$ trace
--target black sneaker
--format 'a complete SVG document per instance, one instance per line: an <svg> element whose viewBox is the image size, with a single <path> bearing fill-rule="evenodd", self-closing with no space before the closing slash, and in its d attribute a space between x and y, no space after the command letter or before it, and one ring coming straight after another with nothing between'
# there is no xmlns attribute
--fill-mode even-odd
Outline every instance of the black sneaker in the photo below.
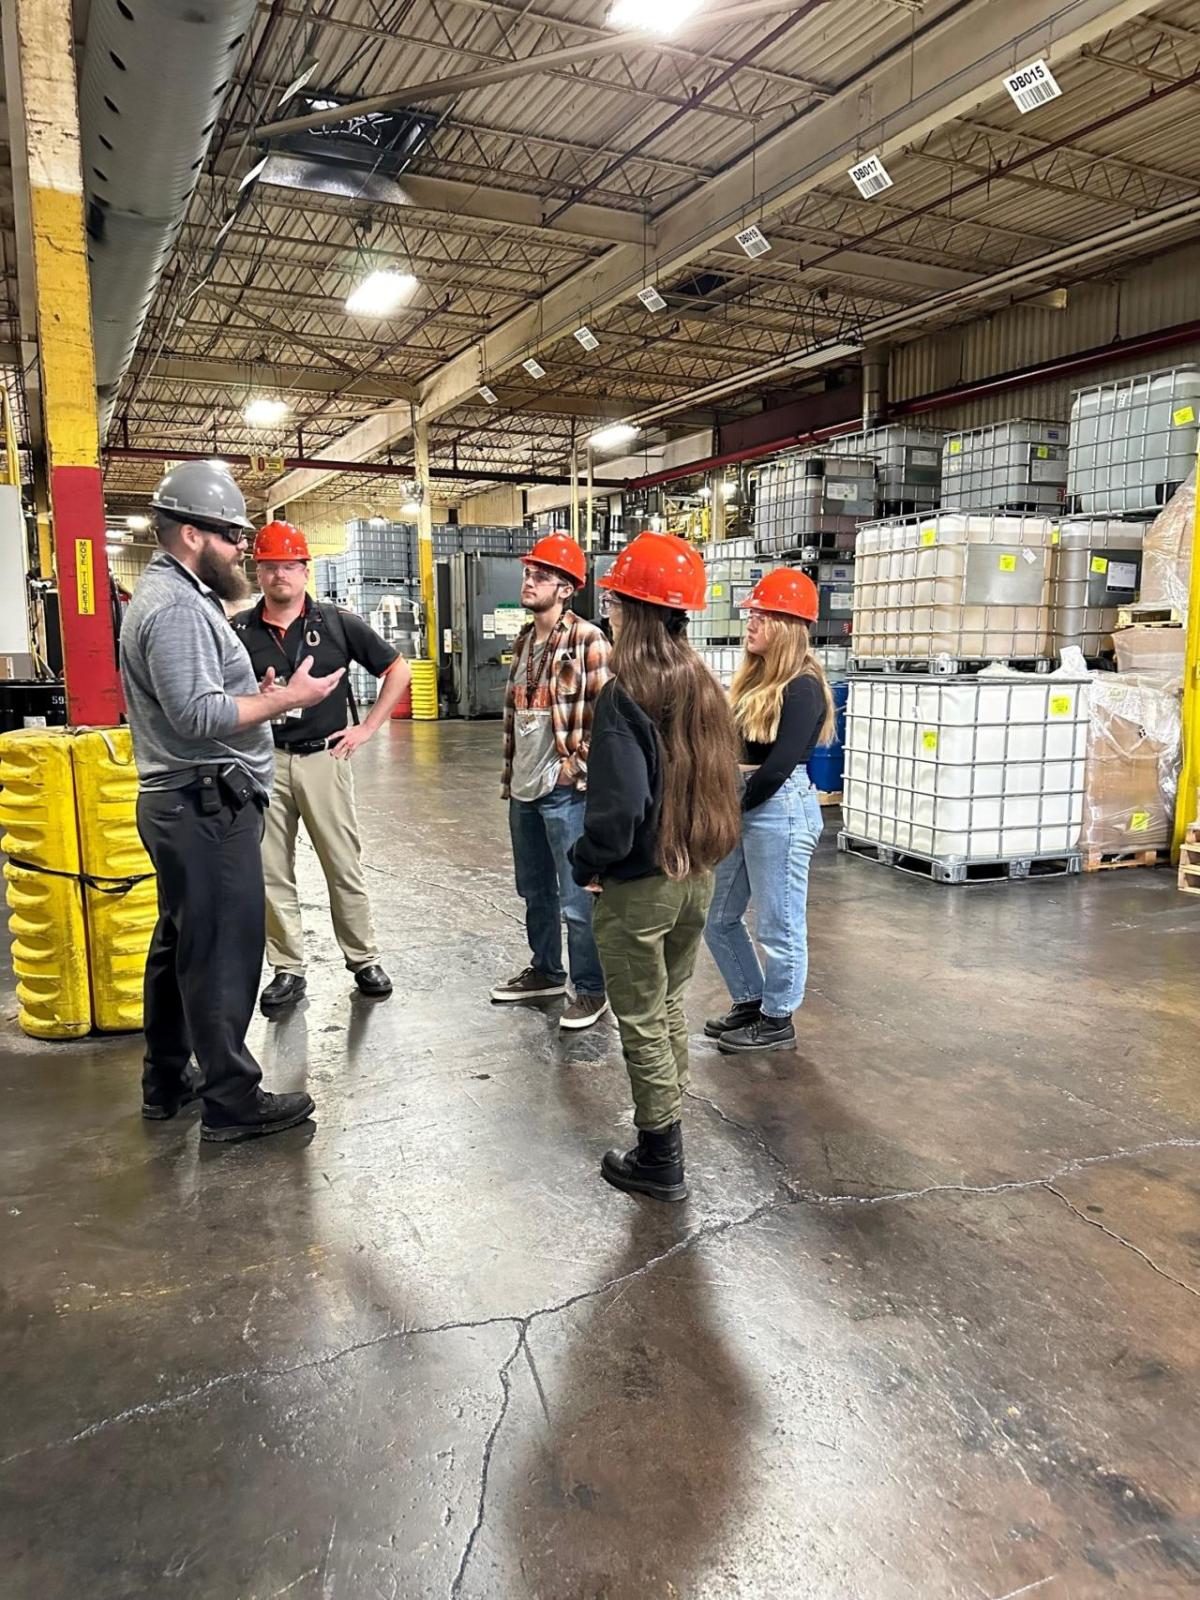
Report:
<svg viewBox="0 0 1200 1600"><path fill-rule="evenodd" d="M354 981L360 993L373 998L385 998L393 993L393 983L381 964L373 963L354 971Z"/></svg>
<svg viewBox="0 0 1200 1600"><path fill-rule="evenodd" d="M624 1153L614 1150L605 1153L601 1166L601 1175L610 1185L625 1192L640 1193L659 1200L675 1202L686 1200L688 1193L685 1183L681 1124L677 1121L666 1129L657 1131L639 1131L637 1147Z"/></svg>
<svg viewBox="0 0 1200 1600"><path fill-rule="evenodd" d="M510 1003L558 997L567 992L566 979L556 980L538 972L531 965L513 978L491 990L490 997L493 1003Z"/></svg>
<svg viewBox="0 0 1200 1600"><path fill-rule="evenodd" d="M306 977L299 975L279 971L263 990L260 999L260 1005L264 1012L278 1010L299 1002L306 995Z"/></svg>
<svg viewBox="0 0 1200 1600"><path fill-rule="evenodd" d="M276 1094L259 1090L249 1109L239 1116L215 1120L207 1110L201 1126L200 1139L207 1142L236 1142L283 1131L307 1120L315 1112L315 1104L307 1093Z"/></svg>
<svg viewBox="0 0 1200 1600"><path fill-rule="evenodd" d="M718 1049L725 1054L763 1052L793 1047L796 1042L796 1033L791 1017L775 1018L763 1014L755 1021L739 1029L723 1034L718 1040Z"/></svg>
<svg viewBox="0 0 1200 1600"><path fill-rule="evenodd" d="M757 1021L761 1013L761 999L735 1003L729 1012L724 1016L708 1020L704 1025L704 1033L708 1038L718 1039L724 1034L738 1029Z"/></svg>

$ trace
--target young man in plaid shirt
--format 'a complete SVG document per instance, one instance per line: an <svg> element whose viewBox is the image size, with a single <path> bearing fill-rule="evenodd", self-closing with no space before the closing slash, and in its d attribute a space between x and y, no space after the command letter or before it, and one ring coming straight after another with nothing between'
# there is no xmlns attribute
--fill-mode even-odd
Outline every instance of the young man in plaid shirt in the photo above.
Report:
<svg viewBox="0 0 1200 1600"><path fill-rule="evenodd" d="M506 698L503 795L508 799L517 891L526 905L526 923L532 961L521 973L490 991L493 1002L504 1003L538 1000L568 992L562 959L562 919L567 923L568 963L575 994L560 1017L560 1029L577 1030L593 1026L608 1009L603 973L591 926L593 896L576 886L568 855L584 826L587 755L595 700L609 677L609 643L600 629L568 610L570 599L586 580L586 561L579 544L557 532L540 540L525 560L521 602L534 618L516 639Z"/></svg>

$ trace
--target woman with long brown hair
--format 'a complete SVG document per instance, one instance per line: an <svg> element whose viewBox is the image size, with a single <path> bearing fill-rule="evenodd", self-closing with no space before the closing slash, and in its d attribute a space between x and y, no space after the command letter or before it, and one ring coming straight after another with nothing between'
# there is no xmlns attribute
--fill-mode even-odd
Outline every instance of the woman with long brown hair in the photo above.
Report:
<svg viewBox="0 0 1200 1600"><path fill-rule="evenodd" d="M590 750L585 825L572 857L576 880L599 895L592 923L633 1089L638 1143L630 1152L609 1151L602 1160L602 1176L616 1188L674 1201L686 1199L680 1113L689 1071L684 995L693 972L713 889L713 870L736 844L740 821L736 776L737 740L726 696L687 642L687 613L705 606L705 565L694 548L674 536L643 532L618 558L601 583L613 629L612 678L596 701Z"/></svg>
<svg viewBox="0 0 1200 1600"><path fill-rule="evenodd" d="M783 567L765 575L744 604L749 610L745 655L731 687L730 699L741 740L742 830L737 846L719 867L704 938L735 1003L729 1013L706 1023L705 1031L724 1053L773 1050L795 1045L793 1015L804 998L808 971L807 896L810 863L822 830L821 808L805 766L816 744L831 741L835 730L834 704L822 668L810 648L809 624L817 618L818 592L804 573ZM766 960L761 964L745 924L745 913L752 898L756 908L756 931Z"/></svg>

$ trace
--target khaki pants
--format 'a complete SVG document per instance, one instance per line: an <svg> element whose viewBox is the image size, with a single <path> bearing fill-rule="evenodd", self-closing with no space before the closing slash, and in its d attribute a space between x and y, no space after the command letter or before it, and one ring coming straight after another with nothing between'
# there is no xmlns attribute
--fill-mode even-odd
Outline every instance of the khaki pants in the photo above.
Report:
<svg viewBox="0 0 1200 1600"><path fill-rule="evenodd" d="M635 1124L641 1130L660 1131L680 1119L683 1092L689 1081L688 1029L683 1005L686 988L692 976L714 886L712 873L700 873L678 882L660 875L624 882L607 879L593 909L593 928L605 974L607 993L618 1022L635 1104Z"/></svg>
<svg viewBox="0 0 1200 1600"><path fill-rule="evenodd" d="M275 971L302 975L305 969L303 931L295 874L295 850L298 824L302 821L319 859L328 887L335 934L349 970L356 971L380 959L363 875L351 763L321 752L300 756L276 751L276 775L263 838L263 865L267 899L267 961Z"/></svg>

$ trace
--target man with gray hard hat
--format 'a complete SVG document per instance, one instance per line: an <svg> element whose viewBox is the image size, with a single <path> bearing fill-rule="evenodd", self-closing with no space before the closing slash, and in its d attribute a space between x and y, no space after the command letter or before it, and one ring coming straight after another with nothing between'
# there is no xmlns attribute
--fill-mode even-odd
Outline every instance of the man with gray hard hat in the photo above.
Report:
<svg viewBox="0 0 1200 1600"><path fill-rule="evenodd" d="M223 462L191 461L165 474L150 500L160 548L136 587L121 630L120 659L139 781L137 827L157 874L159 919L146 961L143 1117L167 1121L197 1095L187 1073L192 1054L200 1068L201 1139L228 1142L280 1131L308 1119L315 1107L307 1093L271 1094L260 1088L261 1068L245 1044L265 952L265 905L261 853L263 814L272 788L274 755L271 721L320 702L332 692L343 673L313 678L311 658L302 662L284 687L259 688L248 655L227 620L222 604L250 593L241 565L250 529L243 495Z"/></svg>

